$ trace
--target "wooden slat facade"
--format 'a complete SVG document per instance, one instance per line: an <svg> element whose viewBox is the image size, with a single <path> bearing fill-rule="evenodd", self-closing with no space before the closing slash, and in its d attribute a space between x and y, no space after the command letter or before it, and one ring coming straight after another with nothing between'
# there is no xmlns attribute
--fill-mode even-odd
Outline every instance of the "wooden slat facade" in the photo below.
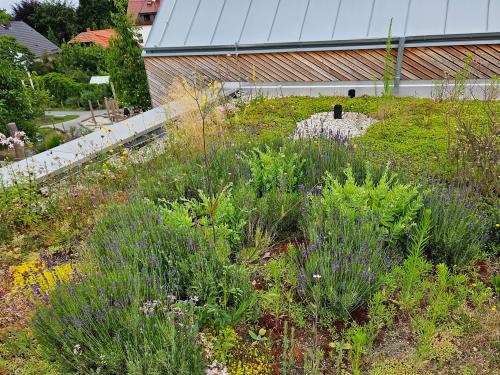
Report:
<svg viewBox="0 0 500 375"><path fill-rule="evenodd" d="M208 77L215 80L234 81L278 82L315 82L348 81L383 79L385 50L381 49L357 50L271 53L251 54L202 56L146 57L145 62L153 105L159 105L165 101L169 88L176 78L184 77L191 80L195 75ZM470 54L474 57L470 69L470 78L475 79L489 78L500 75L500 45L475 45L471 46L421 47L406 48L401 71L401 80L435 80L454 76L458 70L463 68L466 57ZM392 52L395 60L397 52L394 48Z"/></svg>

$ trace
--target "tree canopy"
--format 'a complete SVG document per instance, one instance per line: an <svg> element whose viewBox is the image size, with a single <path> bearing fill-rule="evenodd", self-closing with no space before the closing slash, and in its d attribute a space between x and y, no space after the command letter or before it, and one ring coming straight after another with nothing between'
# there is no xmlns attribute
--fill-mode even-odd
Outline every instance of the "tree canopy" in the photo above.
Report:
<svg viewBox="0 0 500 375"><path fill-rule="evenodd" d="M50 0L40 4L40 6L36 8L32 16L33 27L39 32L58 45L65 41L69 41L73 36L77 34L78 27L77 26L76 11L67 0Z"/></svg>
<svg viewBox="0 0 500 375"><path fill-rule="evenodd" d="M33 20L33 16L38 8L42 5L39 0L21 0L16 4L12 6L13 12L13 19L16 21L22 21L33 27L34 27Z"/></svg>
<svg viewBox="0 0 500 375"><path fill-rule="evenodd" d="M138 31L133 27L131 22L126 13L126 2L120 0L115 3L118 9L112 16L117 36L111 40L111 47L108 52L108 70L110 74L111 80L116 86L121 104L129 106L135 106L144 109L149 108L151 105L146 73L144 63L141 55L142 51L138 41L139 39Z"/></svg>
<svg viewBox="0 0 500 375"><path fill-rule="evenodd" d="M0 36L0 60L5 61L9 63L14 67L19 70L23 70L30 67L34 60L35 56L31 50L25 46L18 43L15 38L7 36Z"/></svg>
<svg viewBox="0 0 500 375"><path fill-rule="evenodd" d="M37 129L28 121L44 112L48 99L48 95L46 91L36 88L34 89L27 83L28 79L25 68L25 63L32 61L34 57L32 52L24 46L18 44L14 38L8 37L0 37L0 132L5 134L6 130L6 124L10 122L15 122L20 130L25 131L29 136L33 136Z"/></svg>
<svg viewBox="0 0 500 375"><path fill-rule="evenodd" d="M110 28L112 25L111 14L117 11L113 0L80 0L77 10L77 20L80 30L85 30L85 28L89 27L93 29L103 29Z"/></svg>
<svg viewBox="0 0 500 375"><path fill-rule="evenodd" d="M0 9L0 23L3 23L8 22L12 20L12 17L7 13L5 9Z"/></svg>

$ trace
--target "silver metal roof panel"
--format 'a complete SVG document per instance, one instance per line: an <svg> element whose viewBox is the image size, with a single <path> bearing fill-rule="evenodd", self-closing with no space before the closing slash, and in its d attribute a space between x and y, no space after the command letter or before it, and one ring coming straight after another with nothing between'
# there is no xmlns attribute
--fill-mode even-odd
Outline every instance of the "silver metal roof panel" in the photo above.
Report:
<svg viewBox="0 0 500 375"><path fill-rule="evenodd" d="M405 36L405 29L406 15L408 11L410 0L401 0L397 2L390 0L378 0L374 2L373 12L369 28L368 37L379 37L383 35L388 35L390 21L391 17L393 20L391 32L391 35L396 36Z"/></svg>
<svg viewBox="0 0 500 375"><path fill-rule="evenodd" d="M300 40L302 26L304 21L304 17L309 1L307 0L280 0L279 3L274 21L268 41L272 43L278 43L287 42L291 39Z"/></svg>
<svg viewBox="0 0 500 375"><path fill-rule="evenodd" d="M448 15L446 19L446 28L445 33L449 34L462 33L474 33L487 32L488 14L488 3L492 0L449 0ZM498 3L498 0L493 1Z"/></svg>
<svg viewBox="0 0 500 375"><path fill-rule="evenodd" d="M320 40L328 40L332 38L333 33L341 0L310 0L304 19L301 37L300 38L301 41L308 42Z"/></svg>
<svg viewBox="0 0 500 375"><path fill-rule="evenodd" d="M268 41L280 0L252 0L243 28L241 36L239 40L239 44L250 44L265 43ZM232 2L237 0L228 0Z"/></svg>
<svg viewBox="0 0 500 375"><path fill-rule="evenodd" d="M472 38L476 35L491 34L493 39L498 39L500 32L500 0L170 0L163 2L157 15L149 38L145 46L145 55L152 53L186 54L191 51L199 53L234 50L268 50L292 48L315 44L320 45L358 43L364 44L387 37L390 20L393 19L392 37L420 38L424 40L431 36L434 41L440 37L445 41L457 35L465 35Z"/></svg>

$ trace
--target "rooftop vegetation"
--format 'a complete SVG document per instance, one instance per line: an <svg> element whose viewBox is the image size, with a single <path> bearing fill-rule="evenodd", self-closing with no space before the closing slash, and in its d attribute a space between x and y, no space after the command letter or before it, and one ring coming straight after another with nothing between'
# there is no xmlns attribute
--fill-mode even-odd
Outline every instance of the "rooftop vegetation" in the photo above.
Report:
<svg viewBox="0 0 500 375"><path fill-rule="evenodd" d="M499 226L496 182L481 178L489 167L497 177L498 165L489 153L498 140L490 139L498 129L498 102L363 97L353 99L328 97L267 99L258 96L247 102L222 100L208 103L205 95L219 96L219 89L212 85L208 92L185 88L193 110L167 126L169 136L136 150L123 145L98 162L87 165L78 176L43 187L34 182L22 182L2 194L0 234L2 241L3 302L0 314L6 317L0 347L0 372L36 373L177 374L421 374L453 371L460 374L493 373L498 367L498 260ZM351 142L345 139L291 140L295 122L330 109L336 104L380 119L363 137ZM457 165L456 150L464 150L473 141L478 153L460 153Z"/></svg>

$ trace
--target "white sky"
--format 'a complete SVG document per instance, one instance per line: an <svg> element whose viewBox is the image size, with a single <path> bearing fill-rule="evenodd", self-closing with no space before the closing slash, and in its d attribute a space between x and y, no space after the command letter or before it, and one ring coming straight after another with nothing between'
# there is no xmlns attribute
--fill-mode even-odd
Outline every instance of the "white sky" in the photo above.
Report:
<svg viewBox="0 0 500 375"><path fill-rule="evenodd" d="M6 9L8 13L11 13L12 8L11 10L12 5L13 5L17 3L21 1L19 0L0 0L0 9ZM72 3L75 5L79 4L78 3L78 0L72 0L67 2Z"/></svg>

